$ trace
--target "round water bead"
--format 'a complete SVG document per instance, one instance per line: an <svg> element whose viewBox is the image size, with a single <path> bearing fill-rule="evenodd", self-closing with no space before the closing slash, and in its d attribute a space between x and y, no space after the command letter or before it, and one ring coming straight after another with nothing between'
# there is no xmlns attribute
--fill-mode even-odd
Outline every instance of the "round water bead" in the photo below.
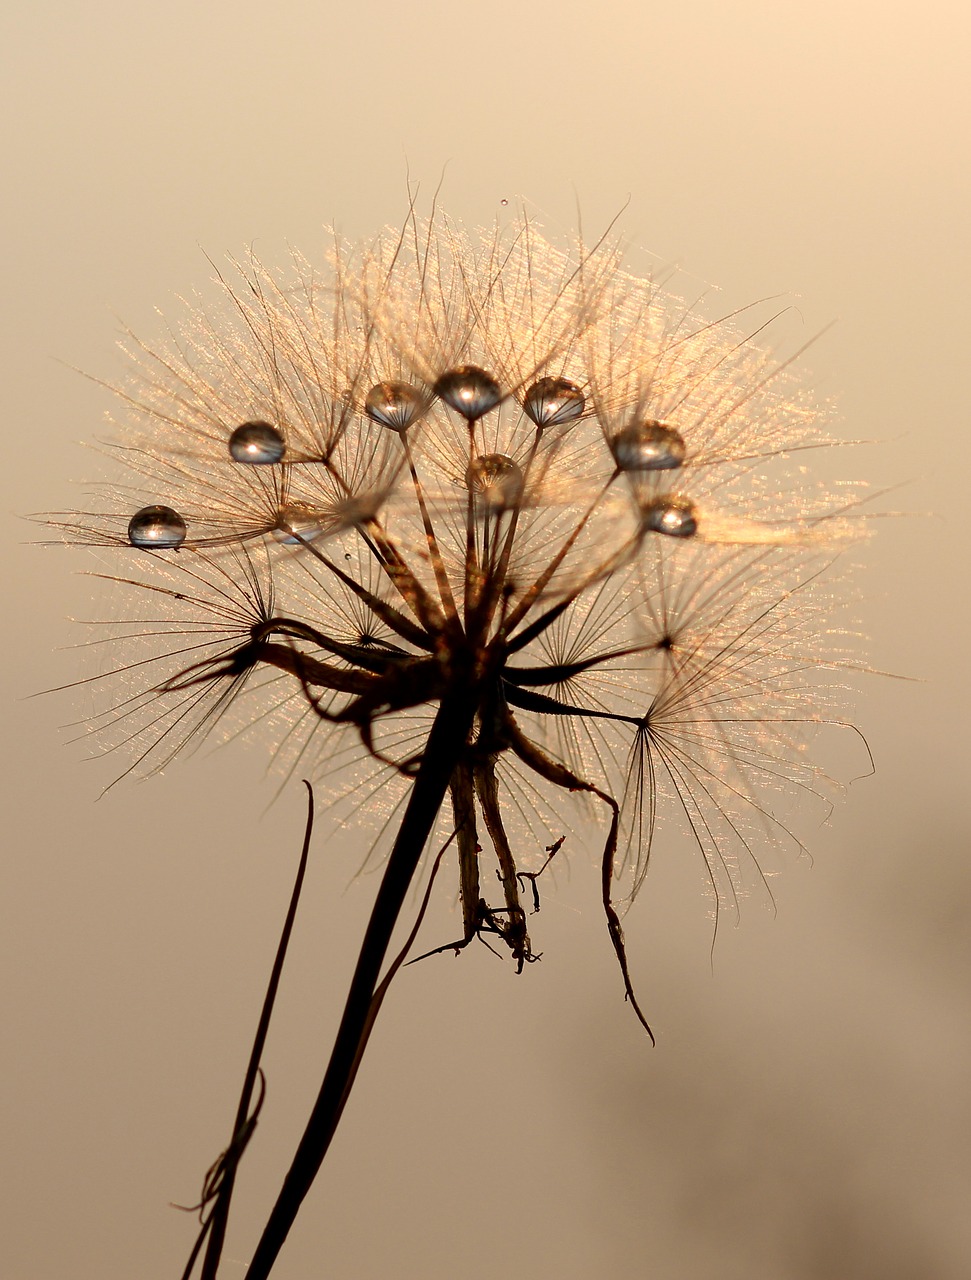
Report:
<svg viewBox="0 0 971 1280"><path fill-rule="evenodd" d="M434 384L435 393L450 407L471 422L478 419L497 406L503 397L498 382L488 373L475 365L462 365L445 372Z"/></svg>
<svg viewBox="0 0 971 1280"><path fill-rule="evenodd" d="M651 419L633 422L612 437L610 444L618 467L624 471L648 471L674 469L681 466L685 458L686 448L683 438L677 430L663 422Z"/></svg>
<svg viewBox="0 0 971 1280"><path fill-rule="evenodd" d="M641 505L641 525L643 530L655 532L677 538L691 538L697 533L697 508L688 498L676 495L667 495Z"/></svg>
<svg viewBox="0 0 971 1280"><path fill-rule="evenodd" d="M162 505L153 505L140 509L131 519L128 526L128 537L131 545L141 548L151 548L168 549L178 548L185 540L187 529L185 521L181 515L172 508Z"/></svg>
<svg viewBox="0 0 971 1280"><path fill-rule="evenodd" d="M493 512L500 512L516 505L522 497L524 482L522 470L511 458L503 454L485 454L477 457L469 466L466 473L466 484L481 504Z"/></svg>
<svg viewBox="0 0 971 1280"><path fill-rule="evenodd" d="M382 381L371 388L366 395L364 408L368 417L386 427L399 432L408 428L425 410L426 398L417 387L402 381Z"/></svg>
<svg viewBox="0 0 971 1280"><path fill-rule="evenodd" d="M283 458L285 451L285 443L279 431L268 422L256 420L243 423L232 432L229 439L229 453L234 461L252 465L269 465L277 463Z"/></svg>
<svg viewBox="0 0 971 1280"><path fill-rule="evenodd" d="M579 417L585 409L585 397L577 384L567 378L542 377L527 389L523 401L524 412L541 429L570 422Z"/></svg>
<svg viewBox="0 0 971 1280"><path fill-rule="evenodd" d="M332 524L323 513L308 507L294 505L286 508L279 512L276 526L272 531L273 537L279 542L285 545L301 545L322 536Z"/></svg>

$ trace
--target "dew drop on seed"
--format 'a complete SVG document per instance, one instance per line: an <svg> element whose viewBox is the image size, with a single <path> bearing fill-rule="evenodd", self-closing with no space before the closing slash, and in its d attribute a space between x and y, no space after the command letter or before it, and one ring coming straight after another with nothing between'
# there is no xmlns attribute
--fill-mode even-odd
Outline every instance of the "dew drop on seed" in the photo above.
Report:
<svg viewBox="0 0 971 1280"><path fill-rule="evenodd" d="M319 512L307 507L291 506L279 512L276 525L272 532L274 539L285 545L300 545L320 537L325 531L325 523Z"/></svg>
<svg viewBox="0 0 971 1280"><path fill-rule="evenodd" d="M365 411L368 417L379 424L399 432L405 430L424 412L425 398L419 389L405 382L397 381L383 381L370 388L365 399Z"/></svg>
<svg viewBox="0 0 971 1280"><path fill-rule="evenodd" d="M541 429L570 422L581 415L585 406L585 397L577 384L566 378L543 377L531 385L526 392L523 401L523 409L530 419Z"/></svg>
<svg viewBox="0 0 971 1280"><path fill-rule="evenodd" d="M669 495L644 504L641 509L641 524L643 530L654 532L677 538L691 538L697 533L697 510L694 504L685 497Z"/></svg>
<svg viewBox="0 0 971 1280"><path fill-rule="evenodd" d="M185 540L187 529L185 521L174 509L161 505L153 505L140 509L131 519L128 526L128 535L131 545L142 548L162 548L167 549L178 548Z"/></svg>
<svg viewBox="0 0 971 1280"><path fill-rule="evenodd" d="M516 505L522 497L524 482L523 474L519 466L506 454L486 454L477 456L466 471L466 483L480 505L491 512L500 512Z"/></svg>
<svg viewBox="0 0 971 1280"><path fill-rule="evenodd" d="M241 463L253 465L268 465L277 463L284 457L285 447L283 438L277 429L267 422L258 420L243 423L232 432L229 439L229 451L233 460Z"/></svg>
<svg viewBox="0 0 971 1280"><path fill-rule="evenodd" d="M450 407L471 422L478 419L497 406L503 396L498 383L489 373L474 365L463 365L447 371L434 384L435 393Z"/></svg>
<svg viewBox="0 0 971 1280"><path fill-rule="evenodd" d="M649 471L673 469L682 466L686 452L684 440L678 431L665 423L651 419L635 421L613 436L610 443L618 467L625 471Z"/></svg>

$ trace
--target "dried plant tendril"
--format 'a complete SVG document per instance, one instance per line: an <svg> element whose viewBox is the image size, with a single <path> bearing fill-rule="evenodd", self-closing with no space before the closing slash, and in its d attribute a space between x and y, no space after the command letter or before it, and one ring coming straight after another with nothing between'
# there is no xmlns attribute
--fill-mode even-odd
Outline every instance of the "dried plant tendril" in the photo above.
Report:
<svg viewBox="0 0 971 1280"><path fill-rule="evenodd" d="M666 423L654 420L632 422L611 438L610 444L618 467L624 471L653 471L679 468L682 464L687 453L684 440L678 431Z"/></svg>
<svg viewBox="0 0 971 1280"><path fill-rule="evenodd" d="M166 549L177 549L185 541L187 530L186 523L180 514L172 508L162 505L153 505L141 509L130 519L128 526L128 539L133 546L141 548Z"/></svg>
<svg viewBox="0 0 971 1280"><path fill-rule="evenodd" d="M279 431L269 423L262 421L252 421L241 424L233 431L229 439L229 452L234 461L252 465L270 465L278 463L283 459L285 452L285 443Z"/></svg>

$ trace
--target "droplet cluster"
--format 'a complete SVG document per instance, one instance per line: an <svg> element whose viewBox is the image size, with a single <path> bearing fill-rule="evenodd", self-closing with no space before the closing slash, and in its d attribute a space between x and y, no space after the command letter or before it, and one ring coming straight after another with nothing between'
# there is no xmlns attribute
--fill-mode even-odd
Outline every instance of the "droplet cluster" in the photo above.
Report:
<svg viewBox="0 0 971 1280"><path fill-rule="evenodd" d="M373 384L363 398L363 412L369 420L402 435L421 421L436 398L465 420L471 429L506 401L520 402L522 412L541 434L554 426L567 431L584 413L588 402L579 384L568 377L543 376L520 392L504 392L497 378L479 366L463 365L444 371L429 391L404 380L390 379ZM687 450L682 435L669 423L647 419L632 421L607 439L618 473L644 473L676 470L684 464ZM501 453L476 454L465 470L464 483L475 496L478 510L495 514L511 509L523 500L526 485L523 471L511 457ZM252 420L233 428L228 439L228 454L234 462L253 467L270 467L285 462L287 450L283 432L268 421ZM187 527L184 518L169 506L150 506L138 511L129 524L128 537L133 546L176 550L186 541ZM641 530L685 538L697 532L696 509L685 497L659 498L642 505ZM297 545L323 536L334 522L309 504L280 505L276 519L266 531L285 545ZM691 512L681 521L657 512ZM355 504L344 502L345 515Z"/></svg>

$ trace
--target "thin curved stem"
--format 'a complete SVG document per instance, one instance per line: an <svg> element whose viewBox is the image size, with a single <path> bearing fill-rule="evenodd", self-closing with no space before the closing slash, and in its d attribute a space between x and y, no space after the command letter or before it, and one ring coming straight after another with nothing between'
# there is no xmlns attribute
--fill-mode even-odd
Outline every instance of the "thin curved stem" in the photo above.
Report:
<svg viewBox="0 0 971 1280"><path fill-rule="evenodd" d="M304 839L296 878L282 934L274 960L268 987L242 1090L234 1128L234 1140L246 1126L249 1107L266 1038L306 871L314 819L314 795L312 785L305 780L308 796L308 811ZM223 1185L212 1215L212 1225L208 1248L200 1280L214 1280L221 1257L237 1165L235 1161L227 1165Z"/></svg>

